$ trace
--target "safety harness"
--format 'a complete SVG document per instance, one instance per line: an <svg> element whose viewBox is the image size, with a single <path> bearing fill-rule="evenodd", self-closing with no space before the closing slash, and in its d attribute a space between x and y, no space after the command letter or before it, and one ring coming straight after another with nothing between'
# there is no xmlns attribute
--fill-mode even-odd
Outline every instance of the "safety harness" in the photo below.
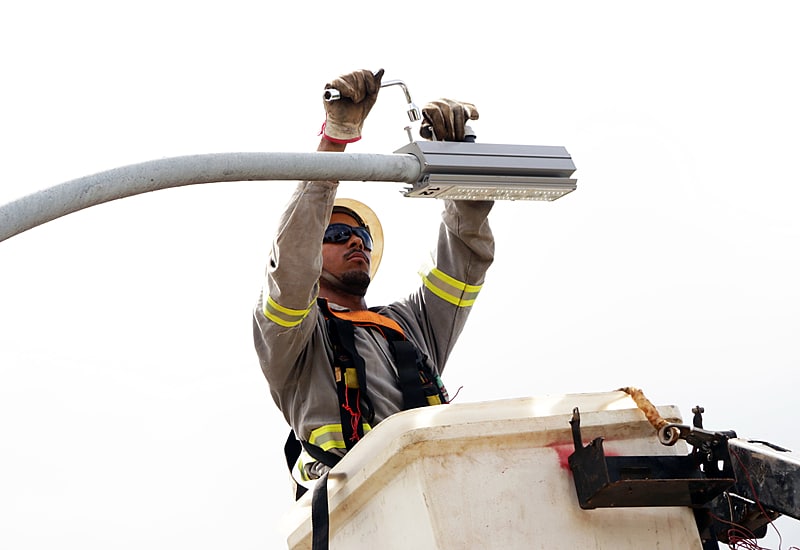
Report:
<svg viewBox="0 0 800 550"><path fill-rule="evenodd" d="M318 297L317 304L324 317L333 353L332 367L338 393L341 428L341 439L332 435L325 427L314 431L308 441L299 442L293 431L289 433L284 449L288 468L292 470L303 449L314 459L332 468L342 457L329 449L343 447L348 451L370 430L374 417L374 409L369 396L365 362L355 348L355 326L377 331L387 340L397 369L398 381L403 397L403 410L446 403L450 400L442 381L426 363L424 356L416 346L406 338L402 328L396 321L372 310L356 311L335 311L330 308L326 299ZM298 500L307 490L298 483L296 494Z"/></svg>
<svg viewBox="0 0 800 550"><path fill-rule="evenodd" d="M378 331L387 341L397 369L398 381L403 397L403 410L430 405L443 404L449 402L449 396L440 378L428 367L421 351L408 340L397 322L372 310L358 311L333 311L324 298L318 298L317 303L324 317L333 353L332 367L338 392L341 428L341 440L328 436L338 431L338 426L328 431L326 426L313 431L308 441L299 442L292 430L289 434L284 449L288 468L292 471L303 449L314 459L332 468L341 460L341 456L333 453L328 449L344 447L348 452L371 428L370 424L374 419L374 409L369 396L365 362L355 348L355 326ZM327 490L327 471L317 480L312 498L312 550L328 550L329 532ZM297 483L295 496L298 500L308 489Z"/></svg>

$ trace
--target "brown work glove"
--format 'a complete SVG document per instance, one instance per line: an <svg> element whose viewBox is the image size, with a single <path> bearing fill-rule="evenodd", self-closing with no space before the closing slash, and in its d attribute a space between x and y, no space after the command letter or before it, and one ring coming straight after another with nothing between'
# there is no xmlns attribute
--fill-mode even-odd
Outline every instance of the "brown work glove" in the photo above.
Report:
<svg viewBox="0 0 800 550"><path fill-rule="evenodd" d="M447 141L464 141L466 121L471 120L478 120L479 114L474 104L468 103L443 98L426 104L422 111L423 120L420 129L420 134L423 138Z"/></svg>
<svg viewBox="0 0 800 550"><path fill-rule="evenodd" d="M341 98L334 101L323 101L326 112L326 121L322 132L325 138L336 143L350 143L360 140L363 123L375 102L379 91L384 70L381 69L374 74L368 70L360 70L341 76L326 84L325 89L337 89Z"/></svg>

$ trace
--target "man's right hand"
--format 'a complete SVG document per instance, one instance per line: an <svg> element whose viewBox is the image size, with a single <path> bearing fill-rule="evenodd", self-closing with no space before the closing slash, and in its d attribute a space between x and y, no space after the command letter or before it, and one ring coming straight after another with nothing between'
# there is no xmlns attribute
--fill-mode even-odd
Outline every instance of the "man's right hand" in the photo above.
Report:
<svg viewBox="0 0 800 550"><path fill-rule="evenodd" d="M370 70L361 70L340 76L325 85L325 89L336 89L340 94L340 99L332 101L323 101L326 112L326 121L323 130L323 135L326 139L336 143L350 143L359 140L364 122L375 102L379 91L384 70L380 70L373 74Z"/></svg>
<svg viewBox="0 0 800 550"><path fill-rule="evenodd" d="M420 128L420 135L426 139L435 139L443 141L464 141L466 124L468 120L476 120L480 117L477 108L472 104L443 98L429 103L422 110L423 121Z"/></svg>

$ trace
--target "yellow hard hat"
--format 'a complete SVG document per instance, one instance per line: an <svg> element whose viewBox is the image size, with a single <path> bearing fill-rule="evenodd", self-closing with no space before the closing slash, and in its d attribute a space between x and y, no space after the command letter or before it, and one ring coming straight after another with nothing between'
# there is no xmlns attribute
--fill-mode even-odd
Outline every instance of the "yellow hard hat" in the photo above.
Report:
<svg viewBox="0 0 800 550"><path fill-rule="evenodd" d="M376 273L382 257L383 249L383 234L382 227L378 218L374 211L363 203L354 199L346 198L336 198L334 202L333 213L340 212L348 214L369 231L373 241L373 248L371 252L370 274L370 278L374 279Z"/></svg>

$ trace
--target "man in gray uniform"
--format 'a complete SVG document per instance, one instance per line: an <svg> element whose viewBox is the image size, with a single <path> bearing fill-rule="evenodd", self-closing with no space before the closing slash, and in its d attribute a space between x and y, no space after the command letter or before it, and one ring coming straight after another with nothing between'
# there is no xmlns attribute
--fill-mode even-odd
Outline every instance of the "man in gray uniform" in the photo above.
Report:
<svg viewBox="0 0 800 550"><path fill-rule="evenodd" d="M305 450L292 474L300 484L320 477L370 429L389 416L406 408L447 402L447 395L439 377L464 324L494 256L494 242L487 218L493 202L445 201L434 266L423 278L421 287L409 296L386 306L367 308L365 294L379 262L383 244L380 225L371 209L356 201L336 199L337 181L307 181L299 183L280 221L268 263L264 287L254 312L254 344L272 396ZM341 100L324 103L327 115L318 151L345 151L346 144L360 139L362 126L378 95L383 74L362 70L338 77L325 87L339 89ZM479 118L474 105L440 99L425 106L420 132L423 137L449 141L463 141L466 121Z"/></svg>

